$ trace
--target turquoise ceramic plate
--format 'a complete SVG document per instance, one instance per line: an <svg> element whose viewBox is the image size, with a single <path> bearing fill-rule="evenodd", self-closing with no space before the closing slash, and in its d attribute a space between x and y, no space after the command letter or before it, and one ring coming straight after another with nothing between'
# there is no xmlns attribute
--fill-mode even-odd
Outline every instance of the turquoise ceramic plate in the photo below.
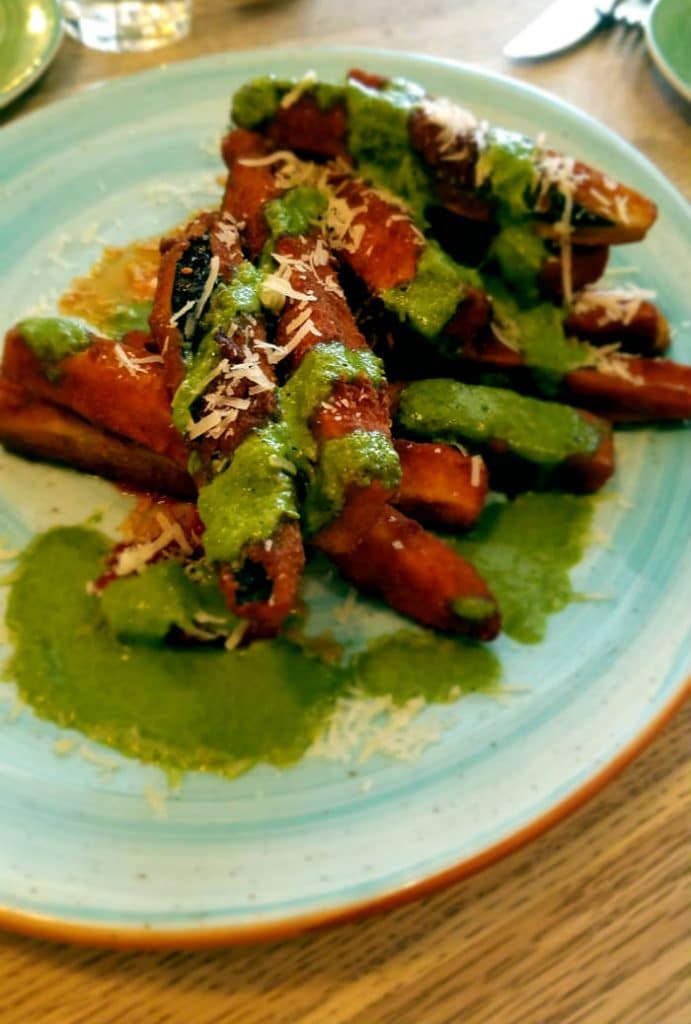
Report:
<svg viewBox="0 0 691 1024"><path fill-rule="evenodd" d="M652 9L646 25L646 35L650 53L659 69L668 82L687 100L691 102L691 0L657 0Z"/></svg>
<svg viewBox="0 0 691 1024"><path fill-rule="evenodd" d="M75 736L76 752L60 757L53 744L70 736L13 703L10 685L0 736L0 920L17 928L53 935L126 943L197 944L283 934L415 895L476 868L515 847L574 807L639 750L681 702L690 659L691 560L687 430L630 430L618 439L621 469L596 514L600 540L573 574L578 590L603 594L605 600L574 604L552 619L545 642L537 648L499 640L506 681L517 686L501 702L477 695L442 708L428 708L411 727L439 737L412 763L377 756L356 764L309 758L287 771L261 766L233 782L198 774L185 777L180 791L166 796L163 774ZM320 75L340 78L351 65L418 79L433 93L450 95L491 120L532 133L546 131L551 144L594 162L651 196L660 206L660 220L649 240L618 255L637 282L655 287L675 329L676 356L691 359L685 262L691 225L684 201L649 163L606 129L566 105L523 85L443 61L372 51L273 51L210 58L117 81L10 125L1 134L0 270L5 325L32 309L47 309L74 274L89 267L104 242L118 243L164 229L218 194L216 141L227 120L229 95L245 78L270 71L295 76L313 67ZM9 548L24 546L34 531L57 521L80 521L104 502L117 514L115 490L105 483L3 455L0 465L0 532Z"/></svg>
<svg viewBox="0 0 691 1024"><path fill-rule="evenodd" d="M0 107L5 106L31 86L46 69L55 56L62 36L61 19L56 0L0 0Z"/></svg>

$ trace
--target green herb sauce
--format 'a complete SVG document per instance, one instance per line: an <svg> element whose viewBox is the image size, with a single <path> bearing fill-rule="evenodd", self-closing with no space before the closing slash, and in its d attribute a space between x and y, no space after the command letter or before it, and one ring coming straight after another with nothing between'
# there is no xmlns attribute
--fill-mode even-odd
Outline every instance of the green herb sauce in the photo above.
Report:
<svg viewBox="0 0 691 1024"><path fill-rule="evenodd" d="M350 589L321 557L315 560L305 574L301 617L285 631L292 637L259 642L244 650L230 652L215 647L169 648L157 640L168 622L201 621L195 602L212 617L219 610L208 579L187 588L177 569L148 568L140 577L110 585L133 590L98 599L87 592L87 584L101 574L110 542L98 532L84 527L59 527L37 537L22 554L9 596L7 622L15 651L8 667L21 695L40 716L76 729L127 754L174 769L208 770L233 776L262 760L281 765L297 761L327 723L337 696L355 691L374 696L390 695L397 705L416 697L438 702L456 699L459 692L496 689L501 671L495 653L487 647L412 626L381 603L360 594L347 617L338 613L347 606ZM511 502L491 505L470 535L446 538L485 575L500 604L506 633L520 642L533 643L543 638L547 618L574 598L568 572L582 554L593 505L592 499L556 494L526 494ZM160 600L168 609L158 617L154 607ZM142 609L126 610L129 597Z"/></svg>
<svg viewBox="0 0 691 1024"><path fill-rule="evenodd" d="M388 189L406 201L419 222L424 223L424 208L432 201L433 193L429 174L420 159L410 146L408 124L411 112L425 94L420 87L403 79L391 79L382 90L372 90L356 82L348 83L344 88L344 99L348 115L348 147L356 161L359 174L377 186Z"/></svg>
<svg viewBox="0 0 691 1024"><path fill-rule="evenodd" d="M169 559L151 564L141 573L114 580L104 591L100 602L103 615L112 633L123 641L151 643L164 640L174 626L194 636L201 631L229 633L238 620L228 610L215 576L210 569L198 566L194 578L186 573L182 563Z"/></svg>
<svg viewBox="0 0 691 1024"><path fill-rule="evenodd" d="M26 318L17 325L18 331L26 344L33 352L44 368L48 377L54 377L56 372L56 364L70 356L86 349L92 344L92 336L85 326L76 321L60 317L37 318Z"/></svg>
<svg viewBox="0 0 691 1024"><path fill-rule="evenodd" d="M200 516L205 526L204 545L207 556L212 562L227 562L232 564L240 560L245 547L254 541L261 541L271 538L284 519L298 519L295 485L290 465L286 463L287 438L285 425L279 422L270 424L250 434L236 450L231 463L208 483L200 488L197 505Z"/></svg>
<svg viewBox="0 0 691 1024"><path fill-rule="evenodd" d="M274 116L278 109L282 98L296 83L277 79L273 77L267 76L253 79L245 83L233 93L231 112L232 121L239 126L251 130L259 129L265 122Z"/></svg>
<svg viewBox="0 0 691 1024"><path fill-rule="evenodd" d="M245 650L229 652L215 647L168 648L158 640L171 622L181 626L224 614L208 577L194 583L173 563L158 563L138 577L113 583L100 600L87 592L87 584L101 574L110 542L93 529L63 526L38 536L22 554L9 597L7 622L15 650L8 667L22 697L43 717L80 731L125 753L172 769L209 770L233 776L262 760L281 765L297 761L328 721L336 696L356 690L366 695L390 695L397 705L415 697L438 702L456 699L458 692L496 689L501 668L490 648L412 626L378 601L359 595L348 617L337 614L346 606L350 589L320 557L308 568L303 585L301 618L286 629L291 638L257 642ZM543 637L547 618L574 598L567 571L581 556L590 521L593 500L557 494L529 494L488 508L477 527L464 538L446 538L486 576L500 603L506 632L518 641L532 643Z"/></svg>
<svg viewBox="0 0 691 1024"><path fill-rule="evenodd" d="M583 553L592 517L593 499L557 493L527 493L510 502L491 504L485 511L478 525L463 538L450 538L450 542L462 557L470 561L485 578L501 609L503 630L508 635L521 643L536 643L543 639L548 616L561 610L576 597L570 582L569 571L580 559Z"/></svg>
<svg viewBox="0 0 691 1024"><path fill-rule="evenodd" d="M530 222L523 221L507 222L495 237L490 248L489 259L496 261L502 276L512 287L523 305L534 304L538 298L538 274L544 263L547 254L545 245L535 232Z"/></svg>
<svg viewBox="0 0 691 1024"><path fill-rule="evenodd" d="M482 283L476 271L457 264L434 240L428 240L418 261L415 278L408 283L382 292L381 298L387 308L425 337L431 339L438 337L453 316L468 286L481 287Z"/></svg>
<svg viewBox="0 0 691 1024"><path fill-rule="evenodd" d="M204 770L234 776L261 761L285 766L299 759L328 722L336 697L356 690L366 695L390 694L398 705L415 696L437 701L456 700L458 693L496 687L500 669L495 655L479 646L410 627L391 611L363 597L351 622L329 617L334 634L324 651L343 651L342 659L316 657L319 645L304 638L302 648L284 638L260 642L232 652L215 647L167 647L155 639L164 620L141 629L136 637L136 616L120 619L112 610L122 599L98 599L87 592L87 584L101 573L110 542L95 530L73 527L55 529L37 537L22 555L10 595L7 620L15 650L8 667L21 695L40 716L79 731L132 757L157 763L169 770ZM308 621L323 607L343 608L349 588L333 573L324 573L323 563L307 572L304 588L305 615ZM162 580L140 584L151 593L145 600L144 618L160 593L168 601ZM379 624L379 639L364 641L363 621ZM117 638L104 614L107 609L112 623L131 638L129 643ZM199 620L191 605L184 601L183 615Z"/></svg>
<svg viewBox="0 0 691 1024"><path fill-rule="evenodd" d="M234 271L230 281L218 283L212 293L202 322L206 332L202 339L196 352L188 362L185 376L172 399L172 421L180 433L184 434L188 425L193 404L205 391L210 375L218 364L221 356L216 334L228 328L239 315L257 315L261 309L260 294L262 278L261 272L248 261L244 261Z"/></svg>
<svg viewBox="0 0 691 1024"><path fill-rule="evenodd" d="M209 332L202 339L196 353L190 361L185 376L176 391L171 404L172 422L179 432L184 435L190 423L192 405L205 393L210 376L220 361L220 349L213 332Z"/></svg>
<svg viewBox="0 0 691 1024"><path fill-rule="evenodd" d="M386 488L396 488L400 482L401 472L398 456L390 439L380 432L357 430L343 437L329 440L323 446L313 479L307 493L304 516L307 533L316 532L336 517L344 507L347 490L352 486L364 487L377 480Z"/></svg>
<svg viewBox="0 0 691 1024"><path fill-rule="evenodd" d="M371 643L366 651L358 658L356 668L356 683L359 690L371 696L391 696L396 704L401 705L409 700L422 697L426 700L442 703L450 699L455 689L461 692L498 690L500 664L490 649L468 641L464 642L448 637L434 636L411 630L379 638Z"/></svg>
<svg viewBox="0 0 691 1024"><path fill-rule="evenodd" d="M270 231L269 252L273 252L275 240L284 235L300 235L305 234L320 221L327 208L327 198L318 188L298 186L289 190L281 197L268 201L264 207L264 216Z"/></svg>
<svg viewBox="0 0 691 1024"><path fill-rule="evenodd" d="M572 370L592 363L592 354L588 345L574 338L567 338L564 329L564 310L552 303L541 302L526 309L522 309L515 295L511 293L502 281L487 275L484 279L485 287L492 300L495 314L500 322L508 325L526 365L531 367L540 375L538 379L545 391L554 391L561 377Z"/></svg>
<svg viewBox="0 0 691 1024"><path fill-rule="evenodd" d="M481 189L487 191L493 200L498 203L505 218L515 220L531 214L529 202L536 185L535 148L532 142L520 134L498 128L491 128L488 133L487 141L479 156L476 175L482 183Z"/></svg>
<svg viewBox="0 0 691 1024"><path fill-rule="evenodd" d="M359 173L377 186L388 188L406 201L419 219L424 221L424 210L433 195L428 172L410 146L408 131L408 120L411 112L425 94L420 87L403 79L393 79L381 90L373 90L356 82L339 85L320 83L307 86L305 93L313 97L321 109L327 110L336 104L342 104L347 111L348 131L348 147L357 162ZM282 98L296 85L295 81L279 80L268 77L256 79L244 85L233 97L232 118L239 127L258 129L277 112Z"/></svg>
<svg viewBox="0 0 691 1024"><path fill-rule="evenodd" d="M137 301L126 304L118 303L103 323L103 328L108 337L119 338L131 331L149 332L149 317L152 307L152 301Z"/></svg>
<svg viewBox="0 0 691 1024"><path fill-rule="evenodd" d="M403 390L397 416L398 422L409 433L434 440L465 440L481 444L493 441L502 441L511 453L538 464L557 465L572 455L593 453L601 440L596 427L585 420L571 407L525 397L506 389L469 385L446 379L431 379L412 383Z"/></svg>
<svg viewBox="0 0 691 1024"><path fill-rule="evenodd" d="M377 389L385 382L382 361L368 349L348 349L342 343L334 341L326 344L320 342L308 352L280 392L281 406L289 437L287 457L293 459L303 468L306 461L314 461L317 456L317 445L309 429L309 420L319 405L328 398L337 381L351 382L360 377L367 377Z"/></svg>

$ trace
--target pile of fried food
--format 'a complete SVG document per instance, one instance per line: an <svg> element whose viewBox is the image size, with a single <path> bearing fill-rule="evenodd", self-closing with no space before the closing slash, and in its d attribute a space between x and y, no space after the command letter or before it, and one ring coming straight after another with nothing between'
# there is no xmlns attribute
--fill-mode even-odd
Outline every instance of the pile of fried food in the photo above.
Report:
<svg viewBox="0 0 691 1024"><path fill-rule="evenodd" d="M0 439L9 449L97 473L171 498L143 517L128 544L115 547L100 586L165 556L213 565L229 609L243 622L243 641L275 635L297 602L306 548L323 552L346 578L424 625L489 641L501 630L501 611L483 578L439 537L439 529L466 530L478 519L490 487L508 492L544 486L579 492L595 492L614 473L613 421L681 420L691 417L691 369L662 358L670 340L666 319L644 291L598 287L612 245L641 240L655 220L655 204L604 174L519 135L490 126L449 101L434 99L412 84L353 70L343 86L269 79L247 83L234 99L234 126L221 143L228 176L220 209L199 214L184 230L160 243L160 265L148 332L132 331L114 340L68 320L23 320L6 334L0 381Z"/></svg>

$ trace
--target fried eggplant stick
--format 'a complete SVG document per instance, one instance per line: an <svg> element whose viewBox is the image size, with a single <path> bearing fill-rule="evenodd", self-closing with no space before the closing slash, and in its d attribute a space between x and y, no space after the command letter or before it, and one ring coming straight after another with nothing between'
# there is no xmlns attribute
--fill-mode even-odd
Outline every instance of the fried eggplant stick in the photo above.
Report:
<svg viewBox="0 0 691 1024"><path fill-rule="evenodd" d="M500 630L500 618L496 603L483 580L473 567L458 556L442 541L396 509L385 504L375 522L348 553L331 556L343 575L356 585L382 596L391 606L425 625L442 630L465 633L479 640L492 640Z"/></svg>
<svg viewBox="0 0 691 1024"><path fill-rule="evenodd" d="M401 512L427 525L459 530L469 529L478 519L483 509L489 486L489 478L486 465L480 454L471 455L445 443L433 443L396 439L394 443L401 465L401 482L394 504Z"/></svg>
<svg viewBox="0 0 691 1024"><path fill-rule="evenodd" d="M91 423L137 443L170 460L185 471L187 458L185 448L171 421L170 406L164 379L162 358L148 350L146 336L138 333L125 336L121 342L97 336L76 323L59 318L26 319L11 329L6 336L2 362L2 378L34 400L38 399L69 409Z"/></svg>
<svg viewBox="0 0 691 1024"><path fill-rule="evenodd" d="M652 301L653 293L638 289L610 289L590 287L575 295L574 300L566 311L564 326L568 334L585 340L594 345L616 344L621 350L629 353L652 357L659 356L666 352L670 345L670 329L666 318Z"/></svg>
<svg viewBox="0 0 691 1024"><path fill-rule="evenodd" d="M193 458L193 474L199 487L199 507L206 529L204 539L206 554L219 568L221 584L230 610L248 621L247 639L275 634L296 603L304 558L293 479L275 457L277 420L276 380L259 299L257 270L244 260L236 221L226 210L219 215L205 215L194 222L183 236L163 242L161 268L152 321L165 363L166 377L170 385L174 419ZM273 517L259 507L254 517L245 511L251 502L261 505L262 500L278 502Z"/></svg>
<svg viewBox="0 0 691 1024"><path fill-rule="evenodd" d="M604 349L593 357L597 360L595 368L575 369L565 373L558 383L558 397L583 409L587 409L613 422L681 421L691 419L691 367L661 358L650 359ZM490 335L465 347L459 355L459 364L477 375L502 373L520 388L535 391L533 375L520 353L494 336Z"/></svg>
<svg viewBox="0 0 691 1024"><path fill-rule="evenodd" d="M177 389L185 375L185 362L199 337L201 317L216 281L226 281L234 270L236 253L236 234L232 221L228 223L215 211L201 213L180 233L162 239L160 243L160 258L156 289L149 321L153 340L157 350L165 360L166 382L171 396Z"/></svg>
<svg viewBox="0 0 691 1024"><path fill-rule="evenodd" d="M387 530L376 525L389 521L386 516L401 516L386 505L398 486L400 472L398 459L390 441L388 399L381 368L356 326L335 275L335 265L324 236L314 227L305 234L284 233L275 242L273 256L278 272L265 281L265 290L276 289L281 304L276 340L280 352L289 354L289 373L282 391L282 403L296 442L296 458L308 480L304 519L314 545L334 559L345 576L360 578L358 544L374 530L372 544L388 543ZM379 558L380 579L371 578L366 585L386 597L395 608L441 629L451 629L477 636L494 636L500 622L495 602L479 575L450 549L415 525L405 535L415 536L418 555L434 559L428 566L416 561L397 534L393 538L393 559L406 565L405 573L394 571L395 585L386 579L392 557L386 552L387 572ZM432 607L427 600L427 583L430 573L446 579L447 589ZM251 169L254 160L244 135L241 160ZM242 213L248 224L256 224L255 210L246 201ZM267 162L253 165L261 171L260 182L266 182ZM254 193L259 204L266 193L263 183ZM231 182L235 165L230 161ZM280 159L273 168L280 172Z"/></svg>
<svg viewBox="0 0 691 1024"><path fill-rule="evenodd" d="M367 129L373 126L376 105L389 112L428 172L439 201L464 216L485 221L494 218L499 176L496 166L506 152L523 160L526 185L526 213L532 217L537 233L561 241L567 224L572 244L607 245L640 240L656 218L656 206L645 197L586 164L532 143L517 133L493 128L450 100L432 98L412 84L353 69L345 87L331 86L307 80L298 84L276 80L248 82L234 97L233 116L239 127L262 130L274 144L308 155L323 156L349 155L357 161L367 149Z"/></svg>
<svg viewBox="0 0 691 1024"><path fill-rule="evenodd" d="M417 381L404 387L400 394L396 416L397 426L409 436L437 441L455 441L479 448L489 463L490 480L495 488L514 491L539 486L554 486L578 492L598 491L614 473L614 448L610 423L590 414L567 406L525 397L504 389L470 385L443 378Z"/></svg>
<svg viewBox="0 0 691 1024"><path fill-rule="evenodd" d="M149 490L181 498L192 498L196 492L195 484L185 469L171 459L127 438L113 433L91 423L66 408L30 396L0 377L0 442L8 449L31 458L56 462L126 484L141 490Z"/></svg>
<svg viewBox="0 0 691 1024"><path fill-rule="evenodd" d="M332 223L330 236L340 259L360 278L369 293L375 296L408 327L440 346L447 356L477 362L478 353L499 351L487 326L492 323L493 306L485 290L468 282L466 273L432 244L422 239L409 214L360 180L327 173L327 183L336 187L337 214L327 211L327 226ZM690 415L689 368L664 360L630 362L628 356L605 352L592 354L593 367L565 374L561 388L566 399L617 420L684 419ZM618 347L658 351L665 347L669 332L665 318L645 297L623 291L613 294L597 290L582 293L565 317L565 329L574 335L582 334L591 343L610 344L616 333ZM503 365L526 366L526 362L514 345ZM386 226L396 229L389 262L386 255ZM436 303L419 305L419 297L437 294L434 289L441 291ZM404 279L414 262L417 267L413 279Z"/></svg>

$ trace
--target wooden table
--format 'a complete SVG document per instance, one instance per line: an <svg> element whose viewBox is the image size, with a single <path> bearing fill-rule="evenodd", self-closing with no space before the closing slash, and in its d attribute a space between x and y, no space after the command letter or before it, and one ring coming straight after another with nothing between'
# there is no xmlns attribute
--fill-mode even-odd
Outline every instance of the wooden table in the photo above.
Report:
<svg viewBox="0 0 691 1024"><path fill-rule="evenodd" d="M691 1018L691 992L686 971L691 923L689 867L688 742L691 708L687 706L634 764L583 809L539 839L480 874L417 903L368 920L279 944L197 953L129 953L60 946L9 935L0 936L0 1024L460 1024L686 1024ZM638 147L687 195L691 196L689 111L658 75L636 34L617 29L560 58L534 66L512 67L501 58L501 44L544 5L544 0L416 0L293 0L234 8L229 0L197 0L191 37L167 51L141 56L116 56L87 51L68 38L44 79L0 115L0 124L96 81L204 53L287 43L343 43L411 50L472 62L546 88L594 115Z"/></svg>

